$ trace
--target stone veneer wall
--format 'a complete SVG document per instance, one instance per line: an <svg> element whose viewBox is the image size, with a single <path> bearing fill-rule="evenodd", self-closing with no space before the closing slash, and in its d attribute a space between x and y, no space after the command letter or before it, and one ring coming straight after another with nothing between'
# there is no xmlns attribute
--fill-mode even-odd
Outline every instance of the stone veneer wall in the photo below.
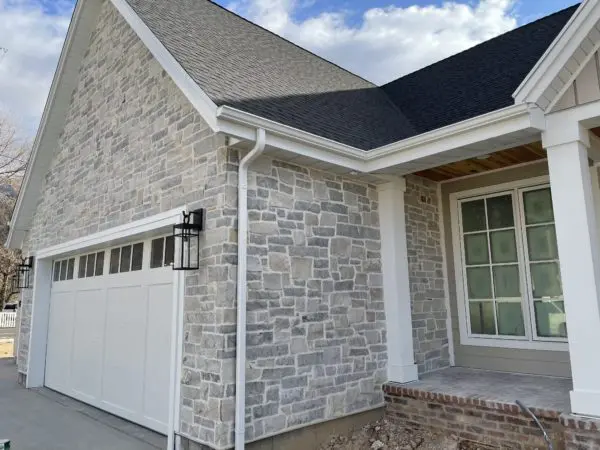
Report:
<svg viewBox="0 0 600 450"><path fill-rule="evenodd" d="M231 390L225 393L223 383L232 379L234 348L227 349L225 343L235 328L235 285L236 241L235 222L237 153L226 149L221 138L216 137L109 1L105 0L88 49L80 69L79 82L73 94L65 126L53 160L47 172L31 230L25 244L25 252L33 251L133 221L194 202L207 209L206 231L202 244L202 257L207 269L186 275L185 318L184 376L182 394L184 428L212 444L218 441L220 416L226 408L225 397L234 395ZM31 290L24 295L18 364L20 373L26 373L31 315ZM191 418L187 411L191 404L193 413Z"/></svg>
<svg viewBox="0 0 600 450"><path fill-rule="evenodd" d="M247 438L252 440L307 424L339 417L382 405L381 385L386 379L385 317L382 286L378 199L376 187L322 172L264 158L251 165L249 200L250 233L248 255L248 333Z"/></svg>
<svg viewBox="0 0 600 450"><path fill-rule="evenodd" d="M443 254L441 241L440 202L437 183L415 176L408 176L405 198L405 204L410 286L412 304L413 336L415 359L420 374L429 372L450 366L446 297L444 285Z"/></svg>

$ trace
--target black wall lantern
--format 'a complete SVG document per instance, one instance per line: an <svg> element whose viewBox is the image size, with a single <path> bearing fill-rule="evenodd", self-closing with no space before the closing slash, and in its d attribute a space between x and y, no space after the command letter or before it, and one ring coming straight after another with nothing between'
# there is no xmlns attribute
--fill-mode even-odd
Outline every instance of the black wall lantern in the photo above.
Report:
<svg viewBox="0 0 600 450"><path fill-rule="evenodd" d="M33 265L33 257L30 257L22 259L22 263L18 264L15 272L12 277L11 282L11 293L17 293L24 289L30 289L32 286L31 282Z"/></svg>
<svg viewBox="0 0 600 450"><path fill-rule="evenodd" d="M195 270L199 269L199 240L200 232L203 231L204 223L204 208L187 213L183 212L183 219L182 223L174 225L173 231L175 250L173 270Z"/></svg>

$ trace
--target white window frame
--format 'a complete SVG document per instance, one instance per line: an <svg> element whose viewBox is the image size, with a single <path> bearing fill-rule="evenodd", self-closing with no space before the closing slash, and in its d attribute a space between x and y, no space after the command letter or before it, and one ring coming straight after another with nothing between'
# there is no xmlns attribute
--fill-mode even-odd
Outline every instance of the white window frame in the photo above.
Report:
<svg viewBox="0 0 600 450"><path fill-rule="evenodd" d="M530 299L530 292L529 269L527 261L527 257L524 253L524 238L522 199L514 197L514 189L529 189L549 187L549 176L542 176L517 181L489 186L450 194L450 209L455 281L461 345L558 351L568 351L568 343L566 339L558 338L538 338L532 318L533 303ZM521 291L527 298L521 302L525 327L525 337L507 336L474 335L470 333L470 320L468 312L468 304L465 281L465 266L459 210L461 201L500 195L509 191L512 195L518 260L519 268Z"/></svg>

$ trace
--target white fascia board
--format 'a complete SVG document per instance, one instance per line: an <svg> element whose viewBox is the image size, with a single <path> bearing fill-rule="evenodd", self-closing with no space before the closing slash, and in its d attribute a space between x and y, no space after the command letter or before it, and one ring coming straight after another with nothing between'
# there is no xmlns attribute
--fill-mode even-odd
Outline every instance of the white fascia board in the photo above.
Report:
<svg viewBox="0 0 600 450"><path fill-rule="evenodd" d="M404 140L369 152L366 168L366 172L373 172L397 165L431 156L462 147L524 130L537 130L542 131L545 127L544 115L539 108L522 104L505 108Z"/></svg>
<svg viewBox="0 0 600 450"><path fill-rule="evenodd" d="M369 152L325 138L267 119L227 106L220 106L217 111L218 125L218 131L229 136L245 140L253 141L256 137L256 128L262 128L267 132L266 145L297 154L351 169L357 171L364 171L364 160Z"/></svg>
<svg viewBox="0 0 600 450"><path fill-rule="evenodd" d="M92 27L99 12L101 2L86 0L79 0L76 5L45 106L19 194L17 198L6 243L8 248L19 248L29 227L43 182L43 176L50 164L61 132L63 128L72 93L77 82L80 63L87 48Z"/></svg>
<svg viewBox="0 0 600 450"><path fill-rule="evenodd" d="M535 102L540 98L571 57L600 18L600 0L584 0L564 27L513 94L516 103Z"/></svg>
<svg viewBox="0 0 600 450"><path fill-rule="evenodd" d="M217 112L219 131L230 136L249 141L254 140L256 128L264 128L267 132L267 145L321 161L347 168L354 171L366 173L375 171L413 160L425 157L522 130L543 130L545 126L544 114L539 108L526 105L515 105L391 144L368 151L349 146L226 106L220 107Z"/></svg>
<svg viewBox="0 0 600 450"><path fill-rule="evenodd" d="M213 131L216 131L217 125L216 114L217 106L191 77L173 56L165 47L125 0L110 0L113 4L140 39L182 92L208 124Z"/></svg>

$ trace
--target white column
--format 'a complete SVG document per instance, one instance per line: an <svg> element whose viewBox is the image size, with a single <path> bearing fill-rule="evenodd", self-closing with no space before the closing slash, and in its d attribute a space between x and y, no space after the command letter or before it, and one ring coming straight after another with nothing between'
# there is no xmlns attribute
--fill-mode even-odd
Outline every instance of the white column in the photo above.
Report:
<svg viewBox="0 0 600 450"><path fill-rule="evenodd" d="M566 316L573 384L571 395L571 408L573 413L600 417L600 360L598 349L600 342L600 268L599 239L593 189L588 160L589 138L588 131L580 127L577 122L554 124L549 121L548 130L543 137L543 144L547 151L555 220Z"/></svg>
<svg viewBox="0 0 600 450"><path fill-rule="evenodd" d="M406 188L406 181L402 178L379 186L379 206L382 255L382 265L385 311L386 317L388 357L388 381L403 383L418 380L418 369L414 361L411 307L407 250L404 199Z"/></svg>

